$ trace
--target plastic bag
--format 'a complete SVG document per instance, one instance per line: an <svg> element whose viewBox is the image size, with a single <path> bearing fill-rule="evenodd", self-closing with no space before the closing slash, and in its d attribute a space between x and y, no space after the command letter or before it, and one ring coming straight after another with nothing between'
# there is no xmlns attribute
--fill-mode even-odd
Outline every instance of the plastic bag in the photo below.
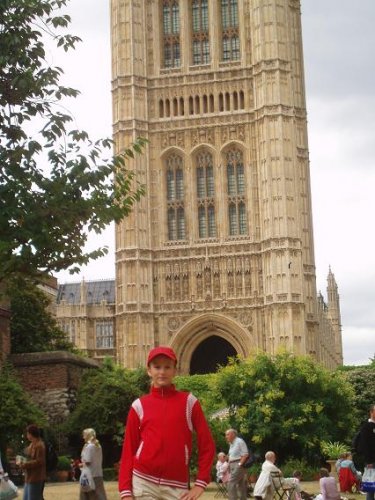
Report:
<svg viewBox="0 0 375 500"><path fill-rule="evenodd" d="M0 478L0 500L10 500L16 498L18 495L18 489L16 485L6 476L8 475L5 475Z"/></svg>
<svg viewBox="0 0 375 500"><path fill-rule="evenodd" d="M94 490L95 490L95 483L92 474L90 470L87 466L83 466L81 473L80 480L80 486L82 491L87 492Z"/></svg>
<svg viewBox="0 0 375 500"><path fill-rule="evenodd" d="M362 475L361 491L366 492L375 492L375 468L365 468L365 470L363 476Z"/></svg>

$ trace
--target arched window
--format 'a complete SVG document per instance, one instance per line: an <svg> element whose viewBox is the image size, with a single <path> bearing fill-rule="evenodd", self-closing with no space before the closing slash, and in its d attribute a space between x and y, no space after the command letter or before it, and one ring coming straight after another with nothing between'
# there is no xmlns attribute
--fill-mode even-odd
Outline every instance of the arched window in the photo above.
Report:
<svg viewBox="0 0 375 500"><path fill-rule="evenodd" d="M225 110L229 111L230 109L230 95L227 91L225 94Z"/></svg>
<svg viewBox="0 0 375 500"><path fill-rule="evenodd" d="M184 111L184 100L182 96L180 99L180 115L184 116L185 112Z"/></svg>
<svg viewBox="0 0 375 500"><path fill-rule="evenodd" d="M192 96L190 96L189 99L189 113L190 115L194 114L194 101Z"/></svg>
<svg viewBox="0 0 375 500"><path fill-rule="evenodd" d="M219 93L219 111L223 111L224 109L224 105L223 94L221 93Z"/></svg>
<svg viewBox="0 0 375 500"><path fill-rule="evenodd" d="M165 68L178 67L180 66L180 23L179 0L163 0L162 5L163 35L163 62Z"/></svg>
<svg viewBox="0 0 375 500"><path fill-rule="evenodd" d="M242 152L236 148L233 148L226 153L227 181L228 207L228 215L229 233L231 236L240 235L244 235L248 233L246 204L245 195L245 180L243 158Z"/></svg>
<svg viewBox="0 0 375 500"><path fill-rule="evenodd" d="M159 117L162 118L164 117L164 103L162 99L160 99L159 102Z"/></svg>
<svg viewBox="0 0 375 500"><path fill-rule="evenodd" d="M239 92L240 102L240 109L244 109L245 107L244 96L244 92L242 90Z"/></svg>
<svg viewBox="0 0 375 500"><path fill-rule="evenodd" d="M168 240L181 240L185 239L185 225L184 202L184 190L183 167L183 162L181 157L176 154L171 154L166 160L166 181L167 203L167 213L168 235Z"/></svg>
<svg viewBox="0 0 375 500"><path fill-rule="evenodd" d="M196 171L197 192L198 218L198 226L199 238L207 238L216 237L215 206L214 194L215 190L214 185L214 176L212 155L208 152L202 151L195 157Z"/></svg>
<svg viewBox="0 0 375 500"><path fill-rule="evenodd" d="M234 110L238 110L238 93L235 91L234 90L233 97L233 108Z"/></svg>
<svg viewBox="0 0 375 500"><path fill-rule="evenodd" d="M208 0L193 0L191 3L191 16L192 48L192 60L194 65L202 64L206 64L210 62L209 34L208 11Z"/></svg>
<svg viewBox="0 0 375 500"><path fill-rule="evenodd" d="M200 114L200 98L199 96L195 96L195 114Z"/></svg>
<svg viewBox="0 0 375 500"><path fill-rule="evenodd" d="M208 100L207 95L203 95L203 113L207 113L208 111Z"/></svg>
<svg viewBox="0 0 375 500"><path fill-rule="evenodd" d="M221 0L221 17L222 39L222 57L223 61L239 60L240 56L239 25L238 16L238 0Z"/></svg>

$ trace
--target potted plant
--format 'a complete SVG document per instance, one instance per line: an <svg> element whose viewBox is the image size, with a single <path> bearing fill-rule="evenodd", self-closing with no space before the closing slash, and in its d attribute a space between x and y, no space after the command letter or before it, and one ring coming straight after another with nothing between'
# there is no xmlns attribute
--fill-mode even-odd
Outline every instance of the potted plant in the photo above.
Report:
<svg viewBox="0 0 375 500"><path fill-rule="evenodd" d="M69 478L71 474L72 469L71 462L71 458L67 456L63 455L58 457L58 459L56 469L56 476L58 481L67 481Z"/></svg>
<svg viewBox="0 0 375 500"><path fill-rule="evenodd" d="M335 464L340 455L347 451L347 446L344 444L339 442L323 441L320 444L321 451L325 457L327 462L330 466L330 470L333 475L337 478L337 474Z"/></svg>
<svg viewBox="0 0 375 500"><path fill-rule="evenodd" d="M248 470L248 479L250 483L256 483L257 480L261 470L261 464L257 463L254 463L256 464L251 465Z"/></svg>

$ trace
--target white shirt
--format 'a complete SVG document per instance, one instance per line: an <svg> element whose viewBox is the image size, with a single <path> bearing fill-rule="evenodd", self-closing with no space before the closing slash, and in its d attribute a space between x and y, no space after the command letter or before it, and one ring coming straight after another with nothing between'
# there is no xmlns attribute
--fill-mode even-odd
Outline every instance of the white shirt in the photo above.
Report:
<svg viewBox="0 0 375 500"><path fill-rule="evenodd" d="M102 449L100 445L96 445L93 443L86 443L82 449L81 458L82 462L87 464L88 463L87 467L89 468L91 472L93 477L103 477L102 462Z"/></svg>
<svg viewBox="0 0 375 500"><path fill-rule="evenodd" d="M229 462L238 460L243 456L248 455L248 450L247 446L245 442L242 438L236 437L235 438L230 445L228 454L229 456Z"/></svg>

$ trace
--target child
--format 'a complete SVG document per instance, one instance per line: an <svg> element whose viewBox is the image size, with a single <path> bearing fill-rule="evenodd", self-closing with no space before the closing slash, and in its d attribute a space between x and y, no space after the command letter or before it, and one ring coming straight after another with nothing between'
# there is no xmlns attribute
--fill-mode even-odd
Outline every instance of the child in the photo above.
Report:
<svg viewBox="0 0 375 500"><path fill-rule="evenodd" d="M208 426L199 402L191 393L177 391L172 382L177 371L177 357L170 347L156 347L149 352L147 363L147 368L152 384L150 393L134 401L129 412L126 426L119 475L119 489L121 498L157 498L165 500L179 499L184 500L195 500L202 494L210 479L210 473L215 451L215 446ZM189 472L188 470L192 447L192 433L194 429L197 435L198 451L198 471L194 487L188 491Z"/></svg>
<svg viewBox="0 0 375 500"><path fill-rule="evenodd" d="M229 469L229 464L226 457L225 453L221 452L217 454L218 459L216 465L216 481L222 483L226 484L229 480L230 476Z"/></svg>

